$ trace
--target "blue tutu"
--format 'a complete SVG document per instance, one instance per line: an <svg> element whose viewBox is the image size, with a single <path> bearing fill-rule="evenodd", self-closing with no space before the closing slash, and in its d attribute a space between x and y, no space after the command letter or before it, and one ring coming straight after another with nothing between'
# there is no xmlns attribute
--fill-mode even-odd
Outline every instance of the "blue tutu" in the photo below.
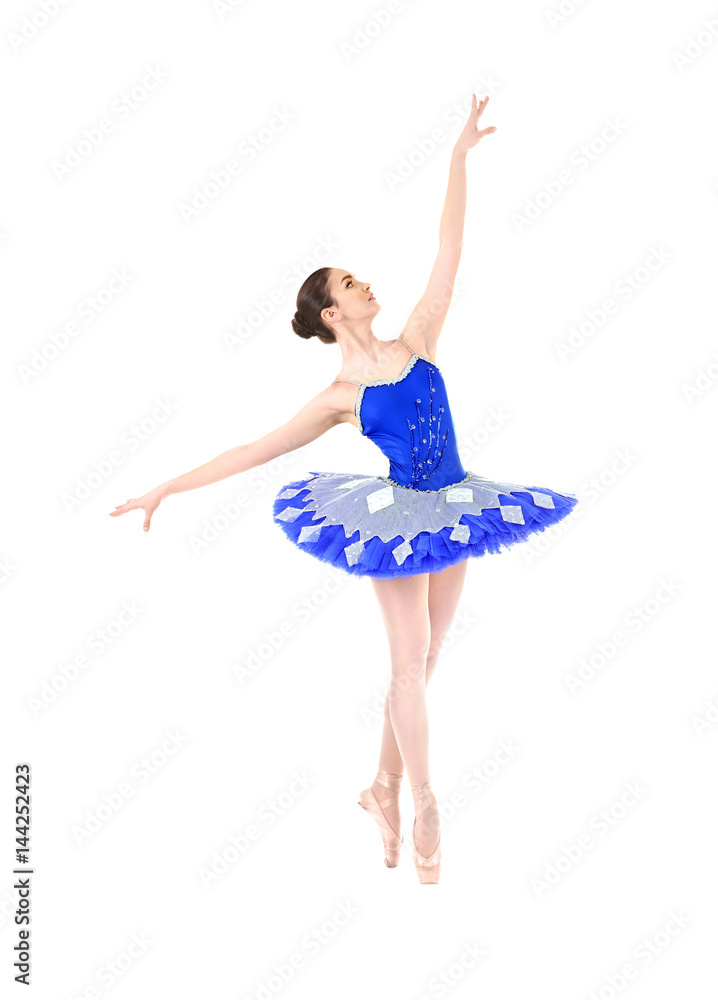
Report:
<svg viewBox="0 0 718 1000"><path fill-rule="evenodd" d="M432 360L413 351L402 373L398 377L359 384L355 408L359 432L373 440L390 461L389 476L314 471L307 477L284 484L273 502L273 518L296 547L351 574L390 578L438 571L467 558L498 552L563 519L579 503L575 494L556 492L548 488L493 481L466 470L459 459L455 430L443 377Z"/></svg>

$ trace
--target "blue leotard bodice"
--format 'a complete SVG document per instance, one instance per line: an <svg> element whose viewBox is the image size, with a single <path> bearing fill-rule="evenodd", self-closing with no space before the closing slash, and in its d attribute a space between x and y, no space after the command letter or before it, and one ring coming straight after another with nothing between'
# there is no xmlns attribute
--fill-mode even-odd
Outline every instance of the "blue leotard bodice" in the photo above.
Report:
<svg viewBox="0 0 718 1000"><path fill-rule="evenodd" d="M443 376L435 363L428 357L411 352L411 356L401 374L392 379L381 379L366 383L352 383L359 385L355 408L359 431L377 445L390 462L389 478L400 486L423 490L437 490L464 480L467 475L459 457L455 429Z"/></svg>

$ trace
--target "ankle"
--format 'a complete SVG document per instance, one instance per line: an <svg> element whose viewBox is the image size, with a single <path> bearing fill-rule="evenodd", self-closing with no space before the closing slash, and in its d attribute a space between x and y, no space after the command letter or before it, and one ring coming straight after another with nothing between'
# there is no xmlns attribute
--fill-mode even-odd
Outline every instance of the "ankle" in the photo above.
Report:
<svg viewBox="0 0 718 1000"><path fill-rule="evenodd" d="M423 800L428 799L435 800L435 797L429 781L419 784L411 784L411 789L415 804L416 805L420 804Z"/></svg>
<svg viewBox="0 0 718 1000"><path fill-rule="evenodd" d="M374 785L381 785L392 790L398 790L401 784L403 773L389 772L382 769L378 769L376 777L374 781Z"/></svg>
<svg viewBox="0 0 718 1000"><path fill-rule="evenodd" d="M411 788L413 792L418 793L431 793L431 784L429 780L425 782L420 784L411 784Z"/></svg>
<svg viewBox="0 0 718 1000"><path fill-rule="evenodd" d="M415 818L422 828L438 829L440 824L440 817L437 800L429 781L418 785L411 785L414 803Z"/></svg>

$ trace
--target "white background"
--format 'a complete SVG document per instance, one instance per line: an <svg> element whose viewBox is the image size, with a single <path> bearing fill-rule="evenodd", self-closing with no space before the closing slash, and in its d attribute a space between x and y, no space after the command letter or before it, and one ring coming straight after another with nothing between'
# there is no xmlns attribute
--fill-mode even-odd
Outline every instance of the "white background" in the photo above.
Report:
<svg viewBox="0 0 718 1000"><path fill-rule="evenodd" d="M714 464L718 358L715 322L717 8L701 3L604 2L546 3L274 3L68 2L43 19L39 1L3 4L1 215L3 492L1 607L4 624L0 979L13 988L13 774L19 760L33 765L32 979L35 997L393 997L715 997L716 702L715 651L706 624L715 607ZM556 529L505 553L472 560L456 621L429 689L432 783L443 812L441 885L419 886L409 852L413 808L407 781L401 795L406 850L396 871L384 869L378 831L356 802L376 772L383 695L390 675L386 640L370 581L335 572L295 548L272 521L271 502L284 483L313 469L386 474L386 459L348 423L272 464L164 502L145 535L140 511L110 519L113 507L283 423L340 372L339 348L299 340L289 326L301 280L325 263L356 272L383 304L373 328L380 340L396 337L423 291L434 258L451 150L474 93L491 98L481 124L498 128L467 155L468 207L456 294L437 349L467 467L484 476L578 493L580 507ZM180 208L255 135L262 150L188 221ZM107 117L113 129L64 173L57 166ZM241 855L231 844L254 824L259 836ZM138 103L128 114L113 102L133 91ZM151 419L160 399L171 412Z"/></svg>

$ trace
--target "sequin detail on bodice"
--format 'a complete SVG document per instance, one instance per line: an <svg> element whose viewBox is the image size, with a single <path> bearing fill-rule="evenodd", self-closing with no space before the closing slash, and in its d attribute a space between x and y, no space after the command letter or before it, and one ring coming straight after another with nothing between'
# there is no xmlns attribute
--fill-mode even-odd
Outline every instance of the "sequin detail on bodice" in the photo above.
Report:
<svg viewBox="0 0 718 1000"><path fill-rule="evenodd" d="M443 376L434 362L428 357L411 352L411 356L401 374L392 379L381 379L359 384L355 407L359 431L377 445L390 462L389 477L396 485L423 490L436 490L463 480L467 474L459 457L455 429Z"/></svg>

